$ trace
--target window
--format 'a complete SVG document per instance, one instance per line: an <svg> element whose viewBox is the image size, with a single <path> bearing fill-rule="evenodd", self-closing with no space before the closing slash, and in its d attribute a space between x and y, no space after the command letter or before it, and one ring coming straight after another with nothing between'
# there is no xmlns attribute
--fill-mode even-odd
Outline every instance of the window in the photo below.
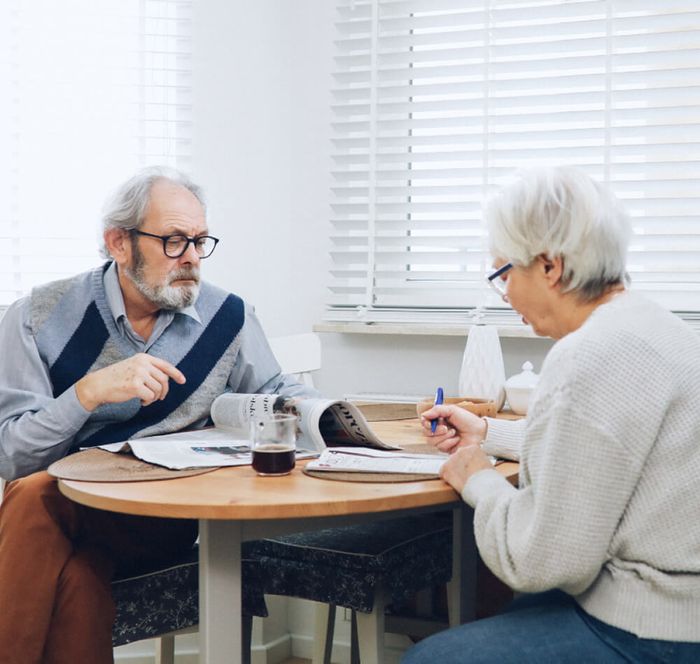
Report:
<svg viewBox="0 0 700 664"><path fill-rule="evenodd" d="M4 0L0 5L0 143L0 303L8 304L36 284L71 275L99 264L97 246L101 205L111 190L140 167L154 163L188 168L191 151L190 56L190 1L178 0L32 0Z"/></svg>
<svg viewBox="0 0 700 664"><path fill-rule="evenodd" d="M333 130L332 273L327 320L463 322L475 306L485 307L491 319L509 319L506 309L486 288L483 277L490 264L480 219L481 202L515 168L543 162L576 164L612 188L631 212L635 234L628 260L633 286L676 311L700 311L700 7L692 0L337 0L336 66L332 91Z"/></svg>

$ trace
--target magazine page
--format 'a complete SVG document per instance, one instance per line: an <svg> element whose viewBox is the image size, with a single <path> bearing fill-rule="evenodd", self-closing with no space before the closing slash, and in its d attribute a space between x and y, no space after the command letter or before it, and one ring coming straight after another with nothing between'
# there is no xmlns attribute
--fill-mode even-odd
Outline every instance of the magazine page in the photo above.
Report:
<svg viewBox="0 0 700 664"><path fill-rule="evenodd" d="M302 451L311 451L320 452L325 446L318 430L318 420L323 410L331 401L318 399L284 398L276 394L244 394L226 393L216 398L212 405L211 416L216 427L230 431L244 438L249 438L249 422L256 417L269 415L275 412L283 412L297 415L299 422L297 437L297 448Z"/></svg>
<svg viewBox="0 0 700 664"><path fill-rule="evenodd" d="M319 458L308 463L306 468L310 470L334 472L367 472L409 474L434 474L437 478L442 465L449 456L445 454L413 454L402 452L393 452L368 448L348 447L335 447L324 450Z"/></svg>
<svg viewBox="0 0 700 664"><path fill-rule="evenodd" d="M313 451L320 453L326 446L319 426L320 420L325 410L332 402L331 400L317 399L295 399L287 404L285 410L296 414L298 418L297 449Z"/></svg>
<svg viewBox="0 0 700 664"><path fill-rule="evenodd" d="M280 396L273 394L247 394L225 393L215 399L211 408L211 417L216 427L234 432L242 438L249 438L249 423L253 417L273 414L275 402Z"/></svg>
<svg viewBox="0 0 700 664"><path fill-rule="evenodd" d="M367 447L394 450L401 448L382 442L372 430L359 408L350 402L340 400L329 402L319 422L320 433L327 447L342 446L352 444Z"/></svg>
<svg viewBox="0 0 700 664"><path fill-rule="evenodd" d="M320 452L327 447L354 445L365 447L374 447L384 449L395 450L400 448L382 442L371 429L358 407L346 401L322 399L294 399L285 401L285 411L292 412L299 417L299 427L297 447Z"/></svg>

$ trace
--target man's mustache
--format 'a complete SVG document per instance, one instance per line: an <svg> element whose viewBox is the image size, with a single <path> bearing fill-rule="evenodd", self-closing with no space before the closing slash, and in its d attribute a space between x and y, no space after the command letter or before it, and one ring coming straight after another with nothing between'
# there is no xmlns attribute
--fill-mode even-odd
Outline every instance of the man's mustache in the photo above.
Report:
<svg viewBox="0 0 700 664"><path fill-rule="evenodd" d="M184 267L176 270L168 276L168 285L178 280L191 280L198 284L200 280L200 272L198 268L189 267L191 268Z"/></svg>

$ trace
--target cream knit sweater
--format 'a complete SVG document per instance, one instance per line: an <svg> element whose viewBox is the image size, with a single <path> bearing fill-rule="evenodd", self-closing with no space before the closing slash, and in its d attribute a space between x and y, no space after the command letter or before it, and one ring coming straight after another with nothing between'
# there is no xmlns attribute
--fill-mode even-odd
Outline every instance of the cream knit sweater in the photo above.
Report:
<svg viewBox="0 0 700 664"><path fill-rule="evenodd" d="M471 477L461 495L475 510L474 525L478 547L485 562L504 582L518 591L537 592L557 587L574 596L583 609L604 622L646 638L700 642L700 350L700 337L678 318L636 294L626 293L597 308L581 328L557 342L546 358L527 419L510 433L522 438L520 488L516 490L494 470L484 470ZM490 430L489 437L508 436L507 423Z"/></svg>

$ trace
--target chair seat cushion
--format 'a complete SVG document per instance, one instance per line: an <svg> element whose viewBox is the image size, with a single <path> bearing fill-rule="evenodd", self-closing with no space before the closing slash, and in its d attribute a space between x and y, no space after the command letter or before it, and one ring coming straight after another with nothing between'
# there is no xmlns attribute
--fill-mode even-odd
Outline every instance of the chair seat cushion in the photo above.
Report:
<svg viewBox="0 0 700 664"><path fill-rule="evenodd" d="M339 605L365 612L371 612L377 588L381 586L389 593L394 602L404 601L423 588L448 582L452 575L452 527L451 512L405 517L355 526L329 529L255 541L251 542L247 554L259 564L265 593L292 596Z"/></svg>
<svg viewBox="0 0 700 664"><path fill-rule="evenodd" d="M195 545L188 554L167 567L112 581L112 591L116 607L116 616L113 628L113 646L117 646L147 638L153 638L170 632L198 625L198 550ZM258 566L248 559L243 559L243 612L247 615L268 616Z"/></svg>

